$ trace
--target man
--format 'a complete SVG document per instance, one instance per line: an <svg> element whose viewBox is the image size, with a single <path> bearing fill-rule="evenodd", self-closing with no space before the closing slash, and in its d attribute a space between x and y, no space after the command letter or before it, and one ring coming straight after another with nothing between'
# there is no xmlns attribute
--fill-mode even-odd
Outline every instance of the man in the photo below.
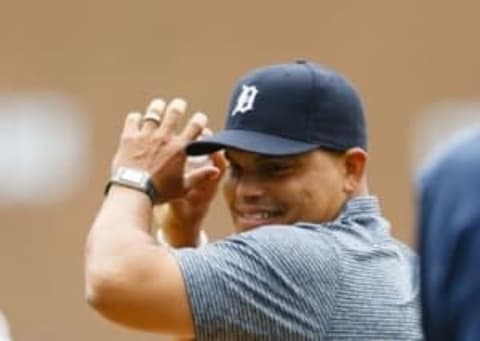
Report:
<svg viewBox="0 0 480 341"><path fill-rule="evenodd" d="M347 80L337 73L309 62L300 61L295 63L271 66L252 71L240 80L234 92L228 112L225 130L194 142L203 132L207 121L203 114L195 114L180 134L175 135L174 129L179 117L185 110L185 102L175 99L165 108L164 101L154 101L144 117L134 114L128 116L117 155L113 163L114 179L90 233L87 244L86 275L87 298L93 307L108 318L130 327L204 340L313 340L340 339L363 340L409 340L421 338L415 258L410 250L390 236L388 222L381 216L377 198L368 195L366 176L367 143L365 122L360 98ZM198 245L200 226L219 180L225 172L224 194L238 234L201 247L177 248ZM173 248L156 244L150 234L152 204L169 203L169 208L161 223L165 237ZM182 176L187 153L193 155L211 154L212 164L197 168ZM219 150L224 150L229 167L225 170L225 162Z"/></svg>
<svg viewBox="0 0 480 341"><path fill-rule="evenodd" d="M420 179L420 213L419 218L422 291L423 319L426 339L435 341L450 340L480 340L480 208L479 204L480 182L480 130L459 135L438 152L422 171Z"/></svg>

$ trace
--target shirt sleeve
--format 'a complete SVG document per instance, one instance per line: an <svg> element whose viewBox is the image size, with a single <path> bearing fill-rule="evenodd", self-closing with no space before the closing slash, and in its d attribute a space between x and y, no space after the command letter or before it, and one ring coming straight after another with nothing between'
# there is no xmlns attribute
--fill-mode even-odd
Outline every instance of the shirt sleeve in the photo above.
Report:
<svg viewBox="0 0 480 341"><path fill-rule="evenodd" d="M173 251L184 277L192 311L196 336L197 340L220 340L233 339L278 340L293 339L298 340L317 339L326 332L329 317L334 307L333 303L339 271L336 251L318 232L290 226L291 227L263 227L196 249L181 249Z"/></svg>

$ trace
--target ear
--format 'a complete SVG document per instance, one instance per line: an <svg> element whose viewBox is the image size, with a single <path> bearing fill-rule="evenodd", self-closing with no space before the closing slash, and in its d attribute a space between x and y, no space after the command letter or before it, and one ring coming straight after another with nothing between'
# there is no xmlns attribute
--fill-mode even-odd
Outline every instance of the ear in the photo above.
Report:
<svg viewBox="0 0 480 341"><path fill-rule="evenodd" d="M356 193L361 185L365 175L366 169L366 165L368 156L366 152L362 149L358 147L354 147L346 151L344 155L345 177L345 181L343 187L344 192L350 195Z"/></svg>

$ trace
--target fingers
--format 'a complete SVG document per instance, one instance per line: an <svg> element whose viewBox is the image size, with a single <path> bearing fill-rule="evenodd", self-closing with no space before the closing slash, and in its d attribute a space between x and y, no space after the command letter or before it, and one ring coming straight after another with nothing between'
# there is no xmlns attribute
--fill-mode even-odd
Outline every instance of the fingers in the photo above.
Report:
<svg viewBox="0 0 480 341"><path fill-rule="evenodd" d="M186 171L188 172L194 169L196 169L207 166L211 166L215 164L213 162L209 155L199 155L197 156L189 156L187 157L186 166ZM200 136L198 136L196 140L200 140L205 137L210 136L214 133L208 128L204 128L202 131Z"/></svg>
<svg viewBox="0 0 480 341"><path fill-rule="evenodd" d="M221 174L223 174L227 168L228 166L228 162L224 154L224 151L218 151L216 152L211 154L210 157L213 162L214 166L218 168Z"/></svg>
<svg viewBox="0 0 480 341"><path fill-rule="evenodd" d="M213 135L213 134L212 130L207 127L205 127L202 131L202 133L200 137L198 138L200 139L204 137L208 137Z"/></svg>
<svg viewBox="0 0 480 341"><path fill-rule="evenodd" d="M141 130L145 133L150 133L157 128L158 128L161 122L162 118L166 105L165 100L157 98L151 101L143 117L142 125Z"/></svg>
<svg viewBox="0 0 480 341"><path fill-rule="evenodd" d="M186 111L187 104L185 100L178 98L172 100L168 105L163 99L158 98L151 101L144 116L138 113L131 113L132 117L128 117L128 130L132 132L140 130L141 134L149 134L153 133L157 135L168 136L173 135L179 122ZM197 113L193 115L180 135L186 141L190 141L195 139L203 133L205 135L211 135L211 131L205 128L208 120L206 115L202 113Z"/></svg>
<svg viewBox="0 0 480 341"><path fill-rule="evenodd" d="M182 138L187 141L192 141L199 137L205 129L208 122L208 118L205 114L201 113L195 113L189 121L184 129L181 134Z"/></svg>
<svg viewBox="0 0 480 341"><path fill-rule="evenodd" d="M138 132L139 131L140 123L142 118L142 114L138 112L132 112L127 115L127 116L125 120L124 126L122 134L123 136L127 136L132 135Z"/></svg>
<svg viewBox="0 0 480 341"><path fill-rule="evenodd" d="M216 179L221 175L219 169L213 166L209 166L201 168L192 170L185 176L185 185L186 191L194 187L200 186L203 184Z"/></svg>
<svg viewBox="0 0 480 341"><path fill-rule="evenodd" d="M168 105L165 111L165 114L160 125L159 130L159 134L166 135L170 135L174 133L177 125L180 119L186 111L187 104L185 100L178 98L174 98Z"/></svg>
<svg viewBox="0 0 480 341"><path fill-rule="evenodd" d="M187 172L193 170L193 169L197 169L202 167L211 166L214 164L208 155L201 155L199 156L188 156L187 159L185 169Z"/></svg>

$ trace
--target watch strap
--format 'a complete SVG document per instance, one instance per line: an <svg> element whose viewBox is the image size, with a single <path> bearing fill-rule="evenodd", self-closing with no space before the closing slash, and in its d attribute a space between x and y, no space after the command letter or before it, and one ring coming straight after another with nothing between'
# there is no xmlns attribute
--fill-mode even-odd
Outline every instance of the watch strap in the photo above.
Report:
<svg viewBox="0 0 480 341"><path fill-rule="evenodd" d="M156 203L157 196L157 192L151 180L150 176L147 172L135 169L124 167L119 167L108 182L105 188L104 194L107 195L112 185L118 185L139 191L145 193L149 197L152 204ZM132 177L125 176L125 174L132 174L132 173L136 176Z"/></svg>

